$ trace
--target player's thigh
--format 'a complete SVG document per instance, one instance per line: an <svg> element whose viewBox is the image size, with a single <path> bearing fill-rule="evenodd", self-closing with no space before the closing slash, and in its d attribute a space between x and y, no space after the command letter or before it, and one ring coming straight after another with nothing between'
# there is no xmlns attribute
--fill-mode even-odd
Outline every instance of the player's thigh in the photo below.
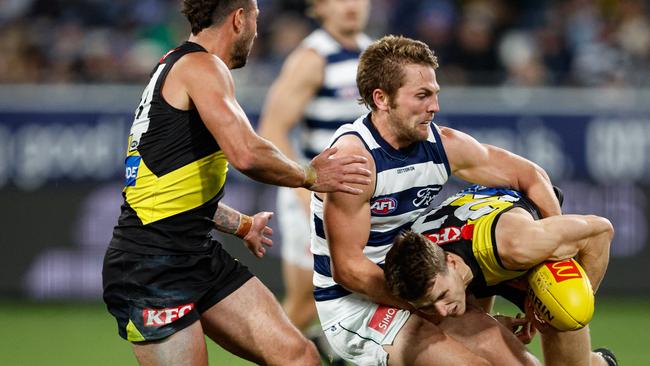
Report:
<svg viewBox="0 0 650 366"><path fill-rule="evenodd" d="M224 299L201 314L201 323L206 334L216 342L228 350L242 357L258 363L268 363L273 360L298 358L302 354L314 348L289 321L279 304L273 295L258 279L254 277Z"/></svg>
<svg viewBox="0 0 650 366"><path fill-rule="evenodd" d="M389 353L388 362L389 366L411 365L415 366L424 365L438 365L442 366L449 365L489 365L488 361L474 353L465 345L444 332L443 329L414 314L412 314L397 335L392 345L383 347Z"/></svg>
<svg viewBox="0 0 650 366"><path fill-rule="evenodd" d="M140 365L145 366L163 366L190 365L195 366L208 365L207 353L205 339L201 325L198 321L168 337L159 341L133 343L133 350Z"/></svg>

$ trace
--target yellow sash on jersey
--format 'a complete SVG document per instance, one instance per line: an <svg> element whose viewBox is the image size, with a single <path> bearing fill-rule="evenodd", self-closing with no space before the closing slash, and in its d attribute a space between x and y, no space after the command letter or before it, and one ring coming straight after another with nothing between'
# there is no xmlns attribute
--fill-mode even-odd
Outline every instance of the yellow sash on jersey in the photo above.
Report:
<svg viewBox="0 0 650 366"><path fill-rule="evenodd" d="M126 201L137 214L144 225L181 213L200 206L214 197L221 189L225 182L228 164L224 154L221 150L159 177L153 174L142 159L139 164L135 185L125 187ZM131 154L131 156L138 156L137 152Z"/></svg>
<svg viewBox="0 0 650 366"><path fill-rule="evenodd" d="M466 206L468 210L476 214L474 219L468 219L466 223L474 225L472 240L472 248L474 256L478 263L485 278L487 286L489 286L521 276L524 271L515 271L506 269L501 266L495 256L494 246L492 234L493 230L493 225L496 225L495 218L503 211L513 206L513 202L501 200L495 196L480 196L476 197L472 194L466 194L451 203L452 206ZM482 212L486 212L479 217L477 217Z"/></svg>

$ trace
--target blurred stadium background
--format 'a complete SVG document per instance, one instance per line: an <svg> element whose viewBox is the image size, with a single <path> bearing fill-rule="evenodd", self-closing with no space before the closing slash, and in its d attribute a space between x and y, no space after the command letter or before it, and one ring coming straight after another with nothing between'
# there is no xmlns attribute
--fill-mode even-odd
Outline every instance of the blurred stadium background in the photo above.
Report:
<svg viewBox="0 0 650 366"><path fill-rule="evenodd" d="M180 0L0 0L0 249L0 365L118 365L135 363L127 343L117 337L115 324L101 304L101 260L119 211L123 154L132 116L153 63L167 50L186 38L189 30L178 11ZM374 37L390 33L407 35L427 42L440 57L441 109L435 122L467 131L482 141L506 148L540 163L564 191L566 213L592 213L608 217L617 229L609 270L597 298L597 308L592 330L594 346L612 346L624 366L650 364L650 351L646 344L650 327L650 255L649 237L650 157L650 0L519 0L428 1L412 0L374 0L368 31ZM267 89L285 57L314 25L304 14L303 0L260 0L259 36L247 67L234 73L241 103L255 124ZM247 212L274 209L274 188L256 184L231 169L225 202ZM251 268L280 298L283 294L277 257L280 235L276 228L276 245L265 260L256 260L235 240L223 238L229 250ZM212 346L211 363L217 365L246 365ZM463 183L453 182L447 192ZM532 347L539 354L539 344Z"/></svg>

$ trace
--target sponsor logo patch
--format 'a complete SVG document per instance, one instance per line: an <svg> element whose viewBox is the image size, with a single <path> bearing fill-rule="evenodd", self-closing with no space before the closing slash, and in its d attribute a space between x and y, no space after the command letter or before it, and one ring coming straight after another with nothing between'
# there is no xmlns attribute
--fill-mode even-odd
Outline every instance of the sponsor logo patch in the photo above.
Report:
<svg viewBox="0 0 650 366"><path fill-rule="evenodd" d="M148 327L155 327L169 324L177 320L182 317L194 308L194 303L183 305L177 307L160 309L143 309L142 313L144 325Z"/></svg>
<svg viewBox="0 0 650 366"><path fill-rule="evenodd" d="M125 161L125 186L135 186L139 167L141 159L141 156L128 156Z"/></svg>
<svg viewBox="0 0 650 366"><path fill-rule="evenodd" d="M472 239L474 224L466 224L459 228L455 226L441 228L437 232L433 233L429 233L424 235L435 244L442 245L458 241L462 238L466 240Z"/></svg>
<svg viewBox="0 0 650 366"><path fill-rule="evenodd" d="M371 212L378 215L385 215L389 214L393 212L397 209L397 200L390 197L379 199L373 202L371 206Z"/></svg>
<svg viewBox="0 0 650 366"><path fill-rule="evenodd" d="M382 334L386 334L387 330L394 319L398 309L390 307L384 306L379 306L368 323L368 327Z"/></svg>
<svg viewBox="0 0 650 366"><path fill-rule="evenodd" d="M564 281L576 278L583 278L578 268L573 261L569 260L559 262L549 262L545 263L545 265L553 275L557 283Z"/></svg>

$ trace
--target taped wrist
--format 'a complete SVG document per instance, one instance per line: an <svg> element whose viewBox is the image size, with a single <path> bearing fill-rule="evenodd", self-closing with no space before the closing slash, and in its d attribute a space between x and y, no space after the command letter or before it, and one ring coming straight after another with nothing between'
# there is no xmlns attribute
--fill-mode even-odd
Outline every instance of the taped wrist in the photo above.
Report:
<svg viewBox="0 0 650 366"><path fill-rule="evenodd" d="M303 165L304 175L305 173L305 179L302 187L309 188L315 184L317 179L317 173L314 167L310 164L305 164L307 165Z"/></svg>
<svg viewBox="0 0 650 366"><path fill-rule="evenodd" d="M237 229L234 235L238 237L243 239L248 233L252 227L253 219L252 217L242 214L240 214L240 221Z"/></svg>

